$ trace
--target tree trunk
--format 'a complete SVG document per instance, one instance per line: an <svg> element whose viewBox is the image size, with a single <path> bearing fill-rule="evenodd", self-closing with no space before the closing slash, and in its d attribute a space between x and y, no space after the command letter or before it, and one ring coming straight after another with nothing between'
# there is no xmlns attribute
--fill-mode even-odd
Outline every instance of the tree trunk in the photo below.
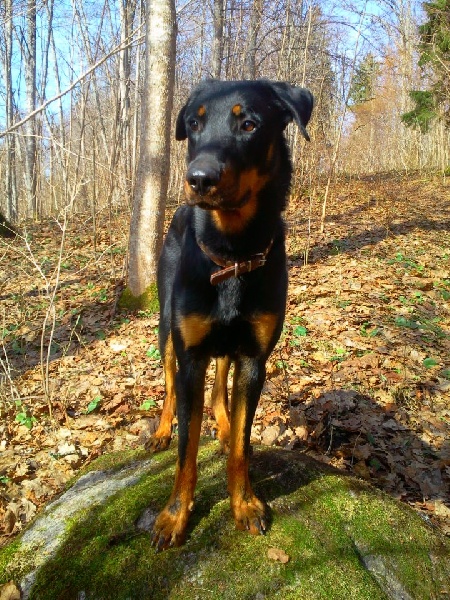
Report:
<svg viewBox="0 0 450 600"><path fill-rule="evenodd" d="M220 78L222 69L223 51L223 38L224 16L224 0L214 0L213 13L214 36L212 52L212 67L211 69L213 78Z"/></svg>
<svg viewBox="0 0 450 600"><path fill-rule="evenodd" d="M132 175L130 205L131 207L131 199L135 196L135 191L137 172L138 142L139 142L139 131L138 127L139 121L139 112L138 107L141 94L141 84L142 80L141 73L141 57L142 53L140 48L138 45L136 52L135 77L134 102L133 129L132 149L131 153L132 157L131 162L132 170L131 177ZM138 24L140 28L145 18L145 0L138 0Z"/></svg>
<svg viewBox="0 0 450 600"><path fill-rule="evenodd" d="M252 80L256 78L256 65L257 43L258 35L261 23L263 4L263 0L253 0L251 8L249 31L244 69L244 78L247 79Z"/></svg>
<svg viewBox="0 0 450 600"><path fill-rule="evenodd" d="M13 21L12 16L12 0L6 0L5 9L5 88L6 97L5 99L6 117L6 131L12 126L14 117L14 99L12 83L12 51L13 39L12 35L13 31L12 25ZM15 133L10 133L6 135L6 193L7 197L6 208L6 218L13 223L17 220L18 214L16 175Z"/></svg>
<svg viewBox="0 0 450 600"><path fill-rule="evenodd" d="M27 18L25 69L26 97L28 115L33 113L36 108L36 0L28 0L27 5ZM37 211L36 190L37 186L36 157L36 117L31 117L26 124L25 165L25 182L27 194L28 212L33 218L37 218Z"/></svg>
<svg viewBox="0 0 450 600"><path fill-rule="evenodd" d="M162 244L165 205L169 178L170 158L170 121L173 99L176 32L175 7L173 0L152 0L147 9L147 17L144 96L142 102L140 154L130 230L128 277L128 288L133 298L141 298L144 307L147 300L147 293L156 281L157 264Z"/></svg>
<svg viewBox="0 0 450 600"><path fill-rule="evenodd" d="M136 4L135 0L120 0L120 7L121 31L121 43L125 46L121 51L119 57L119 82L120 104L120 140L122 149L121 156L121 173L123 180L122 184L127 204L131 204L131 187L132 183L131 166L131 160L132 154L131 150L130 129L130 83L131 75L130 52L130 47L125 45L130 39Z"/></svg>

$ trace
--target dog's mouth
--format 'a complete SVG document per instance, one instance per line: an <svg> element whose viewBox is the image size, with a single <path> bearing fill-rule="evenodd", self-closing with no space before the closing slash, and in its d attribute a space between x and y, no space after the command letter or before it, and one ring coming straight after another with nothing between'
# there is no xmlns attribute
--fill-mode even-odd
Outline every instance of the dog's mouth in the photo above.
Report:
<svg viewBox="0 0 450 600"><path fill-rule="evenodd" d="M189 206L196 206L204 210L209 211L218 210L229 213L235 212L242 208L247 203L252 193L248 190L243 196L237 199L235 195L231 195L231 200L227 193L226 196L218 192L214 194L208 194L207 196L203 196L195 194L186 195L186 201Z"/></svg>
<svg viewBox="0 0 450 600"><path fill-rule="evenodd" d="M188 170L184 186L187 204L213 213L213 218L220 220L222 228L225 221L228 226L231 221L235 230L235 222L240 224L248 222L255 215L257 208L257 198L259 193L268 182L268 174L262 173L255 167L246 169L238 173L232 168L223 169L220 173L211 170L210 173L216 175L205 177L201 169L195 165Z"/></svg>
<svg viewBox="0 0 450 600"><path fill-rule="evenodd" d="M224 164L212 162L203 156L192 161L188 167L184 187L187 205L196 206L204 210L211 211L218 210L228 212L239 210L247 203L250 195L248 188L241 185L242 174L229 163Z"/></svg>
<svg viewBox="0 0 450 600"><path fill-rule="evenodd" d="M248 202L250 195L250 190L240 190L239 181L225 181L220 180L206 189L200 190L187 179L184 186L186 199L186 203L191 206L196 206L204 210L218 210L228 212L239 210ZM227 176L222 179L232 179Z"/></svg>

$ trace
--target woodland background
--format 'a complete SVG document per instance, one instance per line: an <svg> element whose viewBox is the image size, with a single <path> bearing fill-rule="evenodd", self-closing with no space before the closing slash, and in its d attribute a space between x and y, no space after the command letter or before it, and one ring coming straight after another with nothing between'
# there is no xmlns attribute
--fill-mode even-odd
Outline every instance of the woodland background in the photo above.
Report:
<svg viewBox="0 0 450 600"><path fill-rule="evenodd" d="M450 322L449 73L450 33L448 0L424 4L411 0L341 2L274 0L186 0L177 3L177 49L172 121L197 81L212 76L231 79L262 77L284 80L312 89L316 101L307 144L291 125L287 131L295 171L287 220L290 280L289 303L284 333L269 365L269 374L252 433L253 441L303 449L317 458L365 478L411 504L449 532L450 454ZM140 109L145 96L144 73L145 1L5 0L0 5L0 132L1 214L16 231L2 227L0 241L0 531L4 540L19 531L45 501L57 493L81 466L107 450L123 450L143 442L153 431L165 395L157 345L157 309L131 314L117 308L127 268L129 228L143 126ZM186 146L172 141L167 216L182 200ZM215 431L207 408L203 433Z"/></svg>
<svg viewBox="0 0 450 600"><path fill-rule="evenodd" d="M388 0L349 2L270 0L218 0L205 3L189 0L177 5L177 42L174 114L179 110L195 82L213 75L228 79L267 77L307 86L315 94L316 104L311 129L312 144L303 144L293 127L289 134L296 174L293 193L304 190L313 195L318 182L334 173L370 173L396 170L445 169L449 163L449 135L444 119L430 119L424 127L406 127L400 118L414 107L411 91L424 91L448 77L448 1L438 0L427 15L417 0ZM68 207L71 213L91 211L94 225L98 210L129 210L134 192L141 129L140 106L144 94L144 41L145 3L132 0L93 2L4 0L0 10L1 61L4 75L0 85L0 123L2 130L0 165L4 190L0 203L4 216L12 222L25 217L57 216ZM418 27L437 14L442 22L431 35L432 44L444 44L438 59L425 61ZM169 202L179 202L184 163L184 146L173 143ZM448 95L440 100L440 113L448 111Z"/></svg>

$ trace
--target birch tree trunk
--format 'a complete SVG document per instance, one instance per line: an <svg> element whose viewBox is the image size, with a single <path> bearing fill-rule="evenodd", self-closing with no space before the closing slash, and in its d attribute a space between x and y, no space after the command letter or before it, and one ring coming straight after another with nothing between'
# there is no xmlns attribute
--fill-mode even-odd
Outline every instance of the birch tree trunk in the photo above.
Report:
<svg viewBox="0 0 450 600"><path fill-rule="evenodd" d="M148 308L147 303L151 298L156 280L157 264L162 244L165 206L169 179L170 159L170 122L173 100L176 33L175 7L174 0L150 0L147 10L147 15L144 95L142 101L140 153L130 228L128 278L128 293L122 298L122 302L134 308ZM131 301L130 295L136 302Z"/></svg>
<svg viewBox="0 0 450 600"><path fill-rule="evenodd" d="M222 69L223 51L223 39L224 17L224 0L214 0L213 9L213 20L214 34L212 52L212 66L211 70L213 78L220 78Z"/></svg>
<svg viewBox="0 0 450 600"><path fill-rule="evenodd" d="M6 130L12 126L14 117L14 97L12 81L12 59L13 37L13 29L12 0L6 0L5 7L5 86ZM16 166L15 137L14 133L9 133L6 136L6 191L7 198L6 207L6 218L12 222L16 222L18 215L17 189L16 180Z"/></svg>
<svg viewBox="0 0 450 600"><path fill-rule="evenodd" d="M244 69L244 78L247 79L252 80L256 78L256 69L257 39L261 23L263 4L263 0L253 0L251 8L250 21L245 60Z"/></svg>
<svg viewBox="0 0 450 600"><path fill-rule="evenodd" d="M28 115L34 112L36 108L36 0L27 0L27 14L26 19L27 23L26 40L25 73L27 111ZM36 190L37 186L36 157L36 116L29 118L26 124L25 163L25 182L27 194L28 212L33 218L37 218L37 205Z"/></svg>
<svg viewBox="0 0 450 600"><path fill-rule="evenodd" d="M125 46L121 51L119 55L119 83L120 105L120 133L119 140L121 144L121 175L123 179L122 186L128 206L131 203L131 198L132 180L131 171L132 167L131 163L132 151L131 153L130 126L130 82L131 78L130 47L125 45L129 39L131 34L136 4L135 0L121 0L120 5L121 33L121 43Z"/></svg>

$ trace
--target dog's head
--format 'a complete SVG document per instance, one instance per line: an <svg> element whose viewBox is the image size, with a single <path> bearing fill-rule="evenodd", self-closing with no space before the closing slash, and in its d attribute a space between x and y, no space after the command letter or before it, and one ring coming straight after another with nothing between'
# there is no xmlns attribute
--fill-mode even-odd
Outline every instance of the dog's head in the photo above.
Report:
<svg viewBox="0 0 450 600"><path fill-rule="evenodd" d="M279 167L279 151L284 146L283 131L289 122L295 121L304 137L309 140L306 127L312 113L313 97L309 90L284 83L264 80L252 81L222 81L213 80L203 82L196 87L178 116L176 124L176 140L188 139L188 164L185 183L186 197L188 204L211 210L234 211L242 209L263 188Z"/></svg>

